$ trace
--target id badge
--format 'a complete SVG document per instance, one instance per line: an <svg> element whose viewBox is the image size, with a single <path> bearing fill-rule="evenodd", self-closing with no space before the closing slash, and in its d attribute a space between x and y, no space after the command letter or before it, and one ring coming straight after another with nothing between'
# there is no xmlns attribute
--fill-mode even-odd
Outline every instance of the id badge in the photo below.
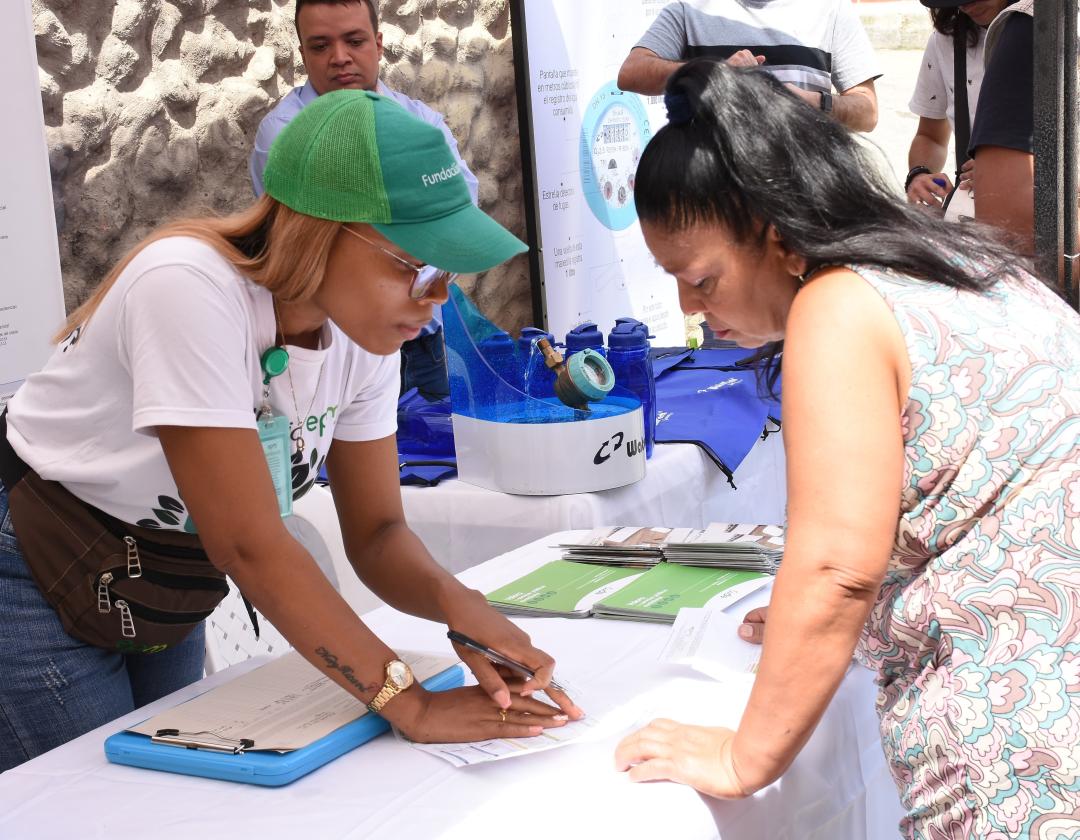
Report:
<svg viewBox="0 0 1080 840"><path fill-rule="evenodd" d="M275 492L278 500L280 514L283 518L292 514L292 468L290 454L289 421L287 417L269 415L257 420L258 434L271 475Z"/></svg>

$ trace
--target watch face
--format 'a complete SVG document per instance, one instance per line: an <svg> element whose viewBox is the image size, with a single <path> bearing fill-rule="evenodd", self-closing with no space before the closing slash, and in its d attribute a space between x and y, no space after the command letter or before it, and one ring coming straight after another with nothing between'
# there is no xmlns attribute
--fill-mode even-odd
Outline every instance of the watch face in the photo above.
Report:
<svg viewBox="0 0 1080 840"><path fill-rule="evenodd" d="M399 660L394 660L388 664L387 669L389 679L393 681L400 689L405 689L412 685L413 679L412 673L408 666L403 662Z"/></svg>

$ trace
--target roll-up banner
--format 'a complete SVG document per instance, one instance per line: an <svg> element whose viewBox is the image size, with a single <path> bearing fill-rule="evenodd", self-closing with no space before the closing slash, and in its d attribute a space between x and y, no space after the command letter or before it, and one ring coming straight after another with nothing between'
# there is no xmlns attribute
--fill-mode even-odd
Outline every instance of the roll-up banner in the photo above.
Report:
<svg viewBox="0 0 1080 840"><path fill-rule="evenodd" d="M634 205L634 182L637 165L645 145L666 120L661 97L645 97L619 90L615 82L622 62L664 6L667 0L512 0L513 24L527 212L531 212L528 228L533 247L534 312L558 339L582 321L596 321L606 334L616 317L633 316L650 325L655 345L682 345L686 337L674 280L658 268L644 244Z"/></svg>
<svg viewBox="0 0 1080 840"><path fill-rule="evenodd" d="M60 326L65 315L61 275L30 0L6 0L0 4L0 79L4 80L8 117L0 128L0 406L4 405L24 378L42 366L51 351L50 337Z"/></svg>

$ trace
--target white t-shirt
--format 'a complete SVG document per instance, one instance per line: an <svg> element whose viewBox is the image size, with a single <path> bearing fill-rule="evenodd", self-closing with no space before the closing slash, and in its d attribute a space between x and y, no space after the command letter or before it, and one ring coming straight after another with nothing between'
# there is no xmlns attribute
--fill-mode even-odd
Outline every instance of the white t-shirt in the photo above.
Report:
<svg viewBox="0 0 1080 840"><path fill-rule="evenodd" d="M698 0L694 3L674 2L666 5L636 45L650 50L662 58L674 61L706 57L725 59L742 48L767 58L763 67L783 83L791 83L810 91L828 92L834 88L841 92L880 76L881 72L872 46L849 0Z"/></svg>
<svg viewBox="0 0 1080 840"><path fill-rule="evenodd" d="M952 37L935 31L931 35L925 50L914 94L909 104L909 110L918 116L930 119L948 119L951 128L955 131L955 98ZM970 121L973 127L976 109L984 74L983 55L987 31L979 26L977 45L967 48L968 104Z"/></svg>
<svg viewBox="0 0 1080 840"><path fill-rule="evenodd" d="M271 294L240 275L213 247L196 239L173 237L148 245L125 268L85 328L77 330L58 346L43 370L30 376L8 403L8 438L16 453L44 478L59 481L80 499L124 521L149 527L191 530L191 523L155 433L158 425L255 429L255 411L262 397L261 354L274 344L276 333ZM374 440L395 434L400 355L376 356L360 348L331 322L326 322L318 351L289 346L291 381L288 372L271 380L271 403L276 413L289 417L291 434L304 437L303 458L293 458L294 498L306 493L317 475L333 439L353 441Z"/></svg>

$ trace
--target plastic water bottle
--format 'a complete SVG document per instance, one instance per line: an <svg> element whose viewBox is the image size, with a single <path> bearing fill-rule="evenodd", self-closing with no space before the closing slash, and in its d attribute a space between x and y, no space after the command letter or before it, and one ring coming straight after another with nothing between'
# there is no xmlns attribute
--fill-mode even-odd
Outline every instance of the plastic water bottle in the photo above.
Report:
<svg viewBox="0 0 1080 840"><path fill-rule="evenodd" d="M566 354L567 359L574 353L586 349L592 349L606 357L606 353L602 333L596 324L592 322L584 322L567 333L565 338Z"/></svg>
<svg viewBox="0 0 1080 840"><path fill-rule="evenodd" d="M642 403L646 453L647 458L652 456L656 419L655 382L648 338L648 326L632 318L619 318L608 336L607 358L613 370L616 384L631 391Z"/></svg>
<svg viewBox="0 0 1080 840"><path fill-rule="evenodd" d="M503 331L497 331L481 341L478 348L484 359L497 376L514 388L521 388L521 374L515 350L515 342L509 334ZM491 393L484 395L488 401L496 399L497 383L491 382Z"/></svg>
<svg viewBox="0 0 1080 840"><path fill-rule="evenodd" d="M528 395L535 398L555 397L554 387L556 376L546 365L543 352L535 345L541 339L546 339L554 346L554 335L535 327L524 327L521 332L517 345L521 368L523 372L522 389Z"/></svg>

